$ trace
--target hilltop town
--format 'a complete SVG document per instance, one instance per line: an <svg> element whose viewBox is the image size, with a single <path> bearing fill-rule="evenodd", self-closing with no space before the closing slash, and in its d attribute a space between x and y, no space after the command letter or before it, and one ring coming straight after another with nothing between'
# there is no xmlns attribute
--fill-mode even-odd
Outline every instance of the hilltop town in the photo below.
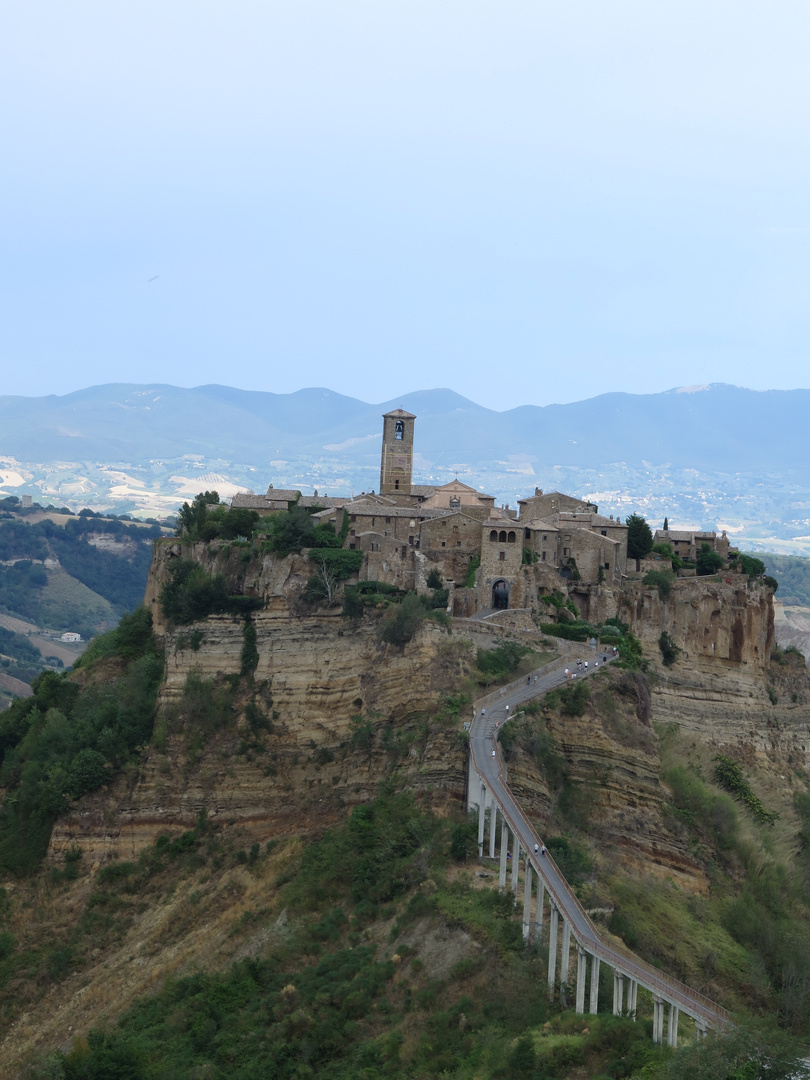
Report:
<svg viewBox="0 0 810 1080"><path fill-rule="evenodd" d="M330 524L347 549L364 553L360 580L380 581L403 589L425 590L430 573L437 572L448 592L448 611L456 616L532 607L538 584L552 588L561 578L584 586L605 584L611 588L651 568L628 556L628 525L618 517L601 515L595 502L535 487L534 493L518 500L517 508L496 505L496 498L454 478L439 486L413 482L416 416L400 408L384 414L379 489L350 498L269 487L265 495L235 494L231 507L254 511L264 518L296 506L309 510L317 524ZM676 558L681 576L695 576L694 562L704 545L727 561L731 548L726 533L666 530L656 530L654 562L660 566L668 548Z"/></svg>

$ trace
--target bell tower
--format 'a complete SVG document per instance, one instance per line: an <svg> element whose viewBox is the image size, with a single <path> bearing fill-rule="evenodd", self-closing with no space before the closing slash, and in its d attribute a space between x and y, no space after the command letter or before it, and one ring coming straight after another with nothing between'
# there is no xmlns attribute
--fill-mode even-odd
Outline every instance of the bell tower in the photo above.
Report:
<svg viewBox="0 0 810 1080"><path fill-rule="evenodd" d="M382 416L384 420L379 493L383 495L411 494L415 415L398 408Z"/></svg>

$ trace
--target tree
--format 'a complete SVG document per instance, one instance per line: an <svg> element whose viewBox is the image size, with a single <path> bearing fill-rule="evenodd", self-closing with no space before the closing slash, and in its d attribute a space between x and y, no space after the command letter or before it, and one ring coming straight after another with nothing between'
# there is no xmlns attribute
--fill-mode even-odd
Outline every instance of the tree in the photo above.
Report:
<svg viewBox="0 0 810 1080"><path fill-rule="evenodd" d="M432 568L427 577L427 587L432 590L441 589L443 584L441 576L439 572L436 568Z"/></svg>
<svg viewBox="0 0 810 1080"><path fill-rule="evenodd" d="M410 641L424 620L425 610L415 592L409 592L398 607L394 616L384 622L381 634L382 640L388 643L401 645Z"/></svg>
<svg viewBox="0 0 810 1080"><path fill-rule="evenodd" d="M651 530L645 518L637 514L633 514L625 520L628 528L627 547L628 558L635 559L642 559L651 551L653 544L653 538Z"/></svg>
<svg viewBox="0 0 810 1080"><path fill-rule="evenodd" d="M327 559L320 557L321 552L316 550L310 553L310 559L315 566L315 573L308 579L306 591L308 599L315 600L325 599L330 606L335 599L338 590L340 586L340 578L331 567Z"/></svg>
<svg viewBox="0 0 810 1080"><path fill-rule="evenodd" d="M718 552L713 550L708 543L704 542L701 546L701 550L696 559L696 568L698 576L708 576L716 573L724 566L724 560L722 555Z"/></svg>
<svg viewBox="0 0 810 1080"><path fill-rule="evenodd" d="M186 536L191 539L198 539L205 523L208 511L208 506L220 504L220 499L217 491L205 491L196 496L190 505L185 501L178 514L178 523L175 535Z"/></svg>
<svg viewBox="0 0 810 1080"><path fill-rule="evenodd" d="M663 524L663 531L669 531L668 519L669 518L665 516Z"/></svg>
<svg viewBox="0 0 810 1080"><path fill-rule="evenodd" d="M305 547L311 547L315 538L315 527L311 514L304 508L294 504L290 510L273 514L270 520L268 542L270 547L281 556L299 552Z"/></svg>
<svg viewBox="0 0 810 1080"><path fill-rule="evenodd" d="M804 1055L798 1042L770 1021L757 1018L745 1018L719 1034L713 1034L678 1051L658 1075L667 1080L792 1080L809 1080L810 1070L803 1061Z"/></svg>

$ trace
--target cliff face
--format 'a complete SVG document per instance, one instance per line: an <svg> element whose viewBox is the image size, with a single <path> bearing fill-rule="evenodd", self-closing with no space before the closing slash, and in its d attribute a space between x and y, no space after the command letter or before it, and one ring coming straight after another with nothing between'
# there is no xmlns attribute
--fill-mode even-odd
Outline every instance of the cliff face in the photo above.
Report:
<svg viewBox="0 0 810 1080"><path fill-rule="evenodd" d="M451 638L441 627L427 623L405 648L384 645L379 640L377 619L369 618L352 627L338 616L298 618L287 612L261 611L254 618L259 662L255 672L254 729L246 713L251 697L243 682L231 697L237 704L232 716L212 721L199 695L214 697L230 675L238 683L243 643L243 623L222 615L165 635L166 673L160 699L155 744L142 754L137 773L120 777L109 789L84 798L70 816L60 821L51 839L54 853L76 842L92 857L131 857L163 831L191 827L202 810L213 818L248 823L258 839L319 829L345 811L345 806L374 797L381 781L395 768L409 787L450 801L463 798L465 779L465 748L458 735L459 718L441 707L445 689L456 686L474 655L470 641ZM185 693L189 676L197 683L196 697Z"/></svg>
<svg viewBox="0 0 810 1080"><path fill-rule="evenodd" d="M750 581L746 575L728 574L718 579L685 578L672 581L669 595L663 598L657 589L651 589L638 582L626 583L619 598L619 612L645 647L645 654L659 655L658 642L661 632L668 633L692 669L710 660L712 670L759 675L764 675L774 642L774 620L771 590L758 580Z"/></svg>
<svg viewBox="0 0 810 1080"><path fill-rule="evenodd" d="M258 839L319 829L357 802L369 799L392 770L411 788L424 793L438 805L463 799L466 775L466 747L462 724L469 716L470 702L460 709L447 702L473 667L477 647L489 647L507 636L533 644L529 612L518 626L511 611L488 622L455 620L453 631L428 622L404 648L381 643L378 611L350 621L332 611L309 611L299 597L312 566L302 555L280 558L234 545L157 543L146 596L167 654L155 742L110 788L83 799L53 832L52 853L78 843L92 858L131 857L166 830L189 828L202 811L215 818L244 823ZM571 595L604 616L618 611L642 642L652 670L643 707L634 699L638 686L610 690L600 706L575 719L550 712L547 727L564 757L571 777L597 806L604 831L632 857L690 874L691 862L673 839L662 811L669 795L659 781L660 763L652 723L675 723L698 739L771 757L795 754L804 762L810 738L806 676L794 672L790 688L771 685L790 673L768 674L774 624L770 591L739 576L726 581L678 580L666 598L636 582L621 591L593 588ZM265 606L252 616L258 656L252 683L240 680L245 620L222 615L174 630L164 622L157 600L174 559L192 557L210 572L224 574L231 590L261 597ZM510 767L516 792L544 826L554 813L554 798L537 763L520 754ZM212 720L201 701L229 683L233 709ZM658 640L665 630L681 651L673 667L663 667Z"/></svg>
<svg viewBox="0 0 810 1080"><path fill-rule="evenodd" d="M696 578L675 581L667 598L635 582L624 588L618 610L642 642L654 676L651 683L653 717L658 724L675 724L696 739L746 755L752 753L779 764L806 767L810 759L810 681L806 669L786 669L770 661L775 642L772 591L757 580L749 582L745 575L725 575L719 581ZM672 667L664 666L658 642L662 630L669 634L680 651Z"/></svg>

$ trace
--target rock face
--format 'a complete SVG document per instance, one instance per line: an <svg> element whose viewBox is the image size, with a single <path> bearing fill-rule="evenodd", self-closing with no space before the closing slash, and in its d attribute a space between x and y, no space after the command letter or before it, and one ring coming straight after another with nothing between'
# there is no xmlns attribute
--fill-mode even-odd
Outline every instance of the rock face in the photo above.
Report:
<svg viewBox="0 0 810 1080"><path fill-rule="evenodd" d="M352 804L372 798L385 777L395 768L410 788L450 801L463 799L467 763L457 715L441 711L445 688L456 686L475 656L470 641L455 638L436 624L427 623L404 648L380 643L378 620L369 617L353 627L338 616L295 617L286 611L266 610L254 616L259 661L254 675L259 722L252 731L245 712L252 695L239 683L236 715L213 724L197 702L184 693L190 675L209 696L230 676L239 682L244 623L222 615L165 635L166 665L155 744L142 754L138 774L120 778L110 789L84 798L71 815L58 823L51 842L55 853L75 842L93 857L131 857L163 831L191 828L201 811L214 818L250 823L258 839L321 828Z"/></svg>
<svg viewBox="0 0 810 1080"><path fill-rule="evenodd" d="M710 660L712 671L746 671L756 676L765 673L774 641L774 620L771 590L757 579L751 581L743 574L728 574L719 579L683 578L672 582L668 596L662 597L657 588L651 589L638 582L626 583L619 600L619 612L645 647L645 654L659 655L658 641L662 632L668 633L692 669Z"/></svg>
<svg viewBox="0 0 810 1080"><path fill-rule="evenodd" d="M536 819L544 835L567 831L566 818L570 821L571 807L563 808L563 800L574 798L574 814L590 822L590 830L600 841L620 848L625 862L683 880L689 888L702 890L706 883L682 836L665 813L670 793L660 780L659 740L652 726L652 703L647 679L636 673L607 669L599 679L589 682L590 699L581 716L567 716L557 707L545 706L541 718L528 718L509 764L509 784L527 811ZM553 740L554 752L563 756L570 786L560 788L559 766L548 778L547 753L542 751L544 733Z"/></svg>
<svg viewBox="0 0 810 1080"><path fill-rule="evenodd" d="M246 824L258 840L321 829L357 802L369 800L391 773L440 807L464 800L467 766L463 725L471 707L448 700L471 671L477 650L506 638L537 642L531 610L505 612L487 622L454 620L452 630L428 621L404 648L381 643L378 611L357 620L342 619L334 610L308 610L299 599L312 565L301 555L282 558L240 545L157 542L146 595L167 656L154 743L110 788L84 798L53 832L52 855L78 843L92 858L133 857L162 832L191 828L200 813ZM739 575L718 580L685 579L674 582L668 597L632 581L620 591L595 586L569 592L586 617L602 619L617 612L641 640L652 671L643 709L629 688L575 719L550 712L546 721L572 778L596 803L604 831L634 858L688 875L691 863L670 833L663 810L669 794L659 781L660 763L652 723L676 723L698 739L772 757L796 755L805 763L810 744L810 692L804 672L768 669L774 631L770 590ZM252 616L258 660L250 679L241 678L246 620L221 614L175 630L164 621L157 598L175 559L191 557L211 573L223 573L231 591L260 597L265 605ZM541 823L549 820L554 800L537 762L520 753L510 767L515 791ZM658 640L664 630L680 651L673 666L663 666ZM216 705L229 685L225 706Z"/></svg>

